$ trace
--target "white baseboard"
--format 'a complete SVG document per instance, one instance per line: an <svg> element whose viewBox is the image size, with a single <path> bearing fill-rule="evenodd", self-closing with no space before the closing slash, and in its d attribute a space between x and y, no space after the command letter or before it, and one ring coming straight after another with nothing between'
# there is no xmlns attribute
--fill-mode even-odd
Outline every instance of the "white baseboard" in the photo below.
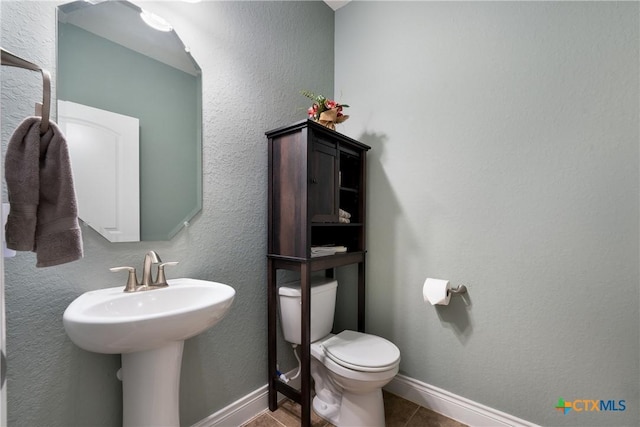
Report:
<svg viewBox="0 0 640 427"><path fill-rule="evenodd" d="M236 427L241 425L248 421L264 410L268 407L268 388L266 384L264 386L255 391L232 403L226 407L212 414L206 418L194 424L192 427Z"/></svg>
<svg viewBox="0 0 640 427"><path fill-rule="evenodd" d="M473 427L507 427L511 426L524 427L540 427L534 424L454 394L439 388L402 375L398 375L384 388L389 392L448 417ZM268 408L268 386L265 385L193 425L192 427L238 427L250 420ZM295 387L299 387L299 380L289 383ZM279 400L284 397L280 394ZM290 371L289 376L294 373Z"/></svg>
<svg viewBox="0 0 640 427"><path fill-rule="evenodd" d="M506 426L538 427L537 425L454 394L442 389L402 375L397 375L384 389L396 395L467 425L474 427L497 427Z"/></svg>
<svg viewBox="0 0 640 427"><path fill-rule="evenodd" d="M262 412L268 409L268 384L265 385L200 421L194 424L192 427L238 427L250 420ZM300 388L300 379L298 378L288 384L295 388ZM295 369L285 374L289 377L295 375ZM286 397L278 393L278 402Z"/></svg>

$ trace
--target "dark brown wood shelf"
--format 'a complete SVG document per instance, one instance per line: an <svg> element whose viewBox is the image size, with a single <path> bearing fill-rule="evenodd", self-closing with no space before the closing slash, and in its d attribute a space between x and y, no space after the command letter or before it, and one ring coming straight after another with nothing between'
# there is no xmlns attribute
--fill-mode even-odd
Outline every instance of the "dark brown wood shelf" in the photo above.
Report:
<svg viewBox="0 0 640 427"><path fill-rule="evenodd" d="M340 191L355 192L356 194L359 190L357 188L341 187L340 186Z"/></svg>
<svg viewBox="0 0 640 427"><path fill-rule="evenodd" d="M312 223L311 226L314 227L324 227L322 226L331 227L360 227L364 225L363 223L328 223L324 222L322 223Z"/></svg>
<svg viewBox="0 0 640 427"><path fill-rule="evenodd" d="M268 201L268 322L268 371L269 409L274 412L277 408L277 393L279 392L301 404L301 422L304 427L311 425L310 324L311 273L321 271L332 278L335 268L356 264L358 268L357 328L364 333L366 239L365 238L366 154L370 147L310 120L305 120L267 132L269 164ZM300 273L302 312L300 356L301 360L301 389L297 390L279 380L277 373L277 315L278 309L277 270L288 270ZM311 257L311 247L329 244L347 246L347 252L331 255ZM351 213L351 223L339 222L339 208Z"/></svg>
<svg viewBox="0 0 640 427"><path fill-rule="evenodd" d="M335 268L360 262L364 262L366 251L358 251L356 252L350 252L306 258L291 257L269 254L267 258L271 259L278 268L294 271L300 271L301 267L300 264L305 263L310 264L311 272L321 271L331 268Z"/></svg>

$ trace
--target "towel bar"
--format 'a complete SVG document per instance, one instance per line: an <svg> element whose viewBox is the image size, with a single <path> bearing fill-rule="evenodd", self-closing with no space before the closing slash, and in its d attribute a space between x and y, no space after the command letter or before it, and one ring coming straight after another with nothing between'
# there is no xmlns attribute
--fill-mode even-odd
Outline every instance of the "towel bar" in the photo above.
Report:
<svg viewBox="0 0 640 427"><path fill-rule="evenodd" d="M51 77L49 72L35 64L25 60L16 55L11 53L1 47L1 64L3 65L16 67L34 71L39 71L42 73L43 81L43 100L42 104L36 104L36 115L42 117L40 129L42 135L49 129L50 109L51 85Z"/></svg>

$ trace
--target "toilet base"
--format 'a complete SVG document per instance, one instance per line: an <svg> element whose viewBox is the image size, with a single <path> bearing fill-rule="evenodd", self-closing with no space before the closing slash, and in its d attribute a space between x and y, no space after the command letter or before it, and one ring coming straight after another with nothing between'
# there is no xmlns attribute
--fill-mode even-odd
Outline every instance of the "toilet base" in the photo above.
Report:
<svg viewBox="0 0 640 427"><path fill-rule="evenodd" d="M329 404L323 401L317 396L314 396L312 403L313 409L316 414L325 420L330 422L335 425L337 425L335 421L338 419L340 409L340 405L335 405Z"/></svg>
<svg viewBox="0 0 640 427"><path fill-rule="evenodd" d="M358 394L343 392L340 405L327 404L317 396L313 398L313 409L316 414L338 427L385 427L384 406L382 393L382 389L377 389L368 393Z"/></svg>

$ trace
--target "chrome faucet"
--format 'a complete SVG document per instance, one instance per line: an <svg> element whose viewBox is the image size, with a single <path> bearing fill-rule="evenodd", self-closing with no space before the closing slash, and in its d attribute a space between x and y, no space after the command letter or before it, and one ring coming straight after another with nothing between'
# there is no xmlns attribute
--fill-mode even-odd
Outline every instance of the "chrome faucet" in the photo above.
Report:
<svg viewBox="0 0 640 427"><path fill-rule="evenodd" d="M125 271L129 272L127 283L123 292L133 292L149 290L168 286L164 272L164 267L178 264L178 262L162 262L159 256L155 251L151 250L145 256L144 260L142 282L138 284L135 267L115 267L110 269L111 272ZM155 281L153 280L151 270L153 264L159 264L158 271Z"/></svg>

